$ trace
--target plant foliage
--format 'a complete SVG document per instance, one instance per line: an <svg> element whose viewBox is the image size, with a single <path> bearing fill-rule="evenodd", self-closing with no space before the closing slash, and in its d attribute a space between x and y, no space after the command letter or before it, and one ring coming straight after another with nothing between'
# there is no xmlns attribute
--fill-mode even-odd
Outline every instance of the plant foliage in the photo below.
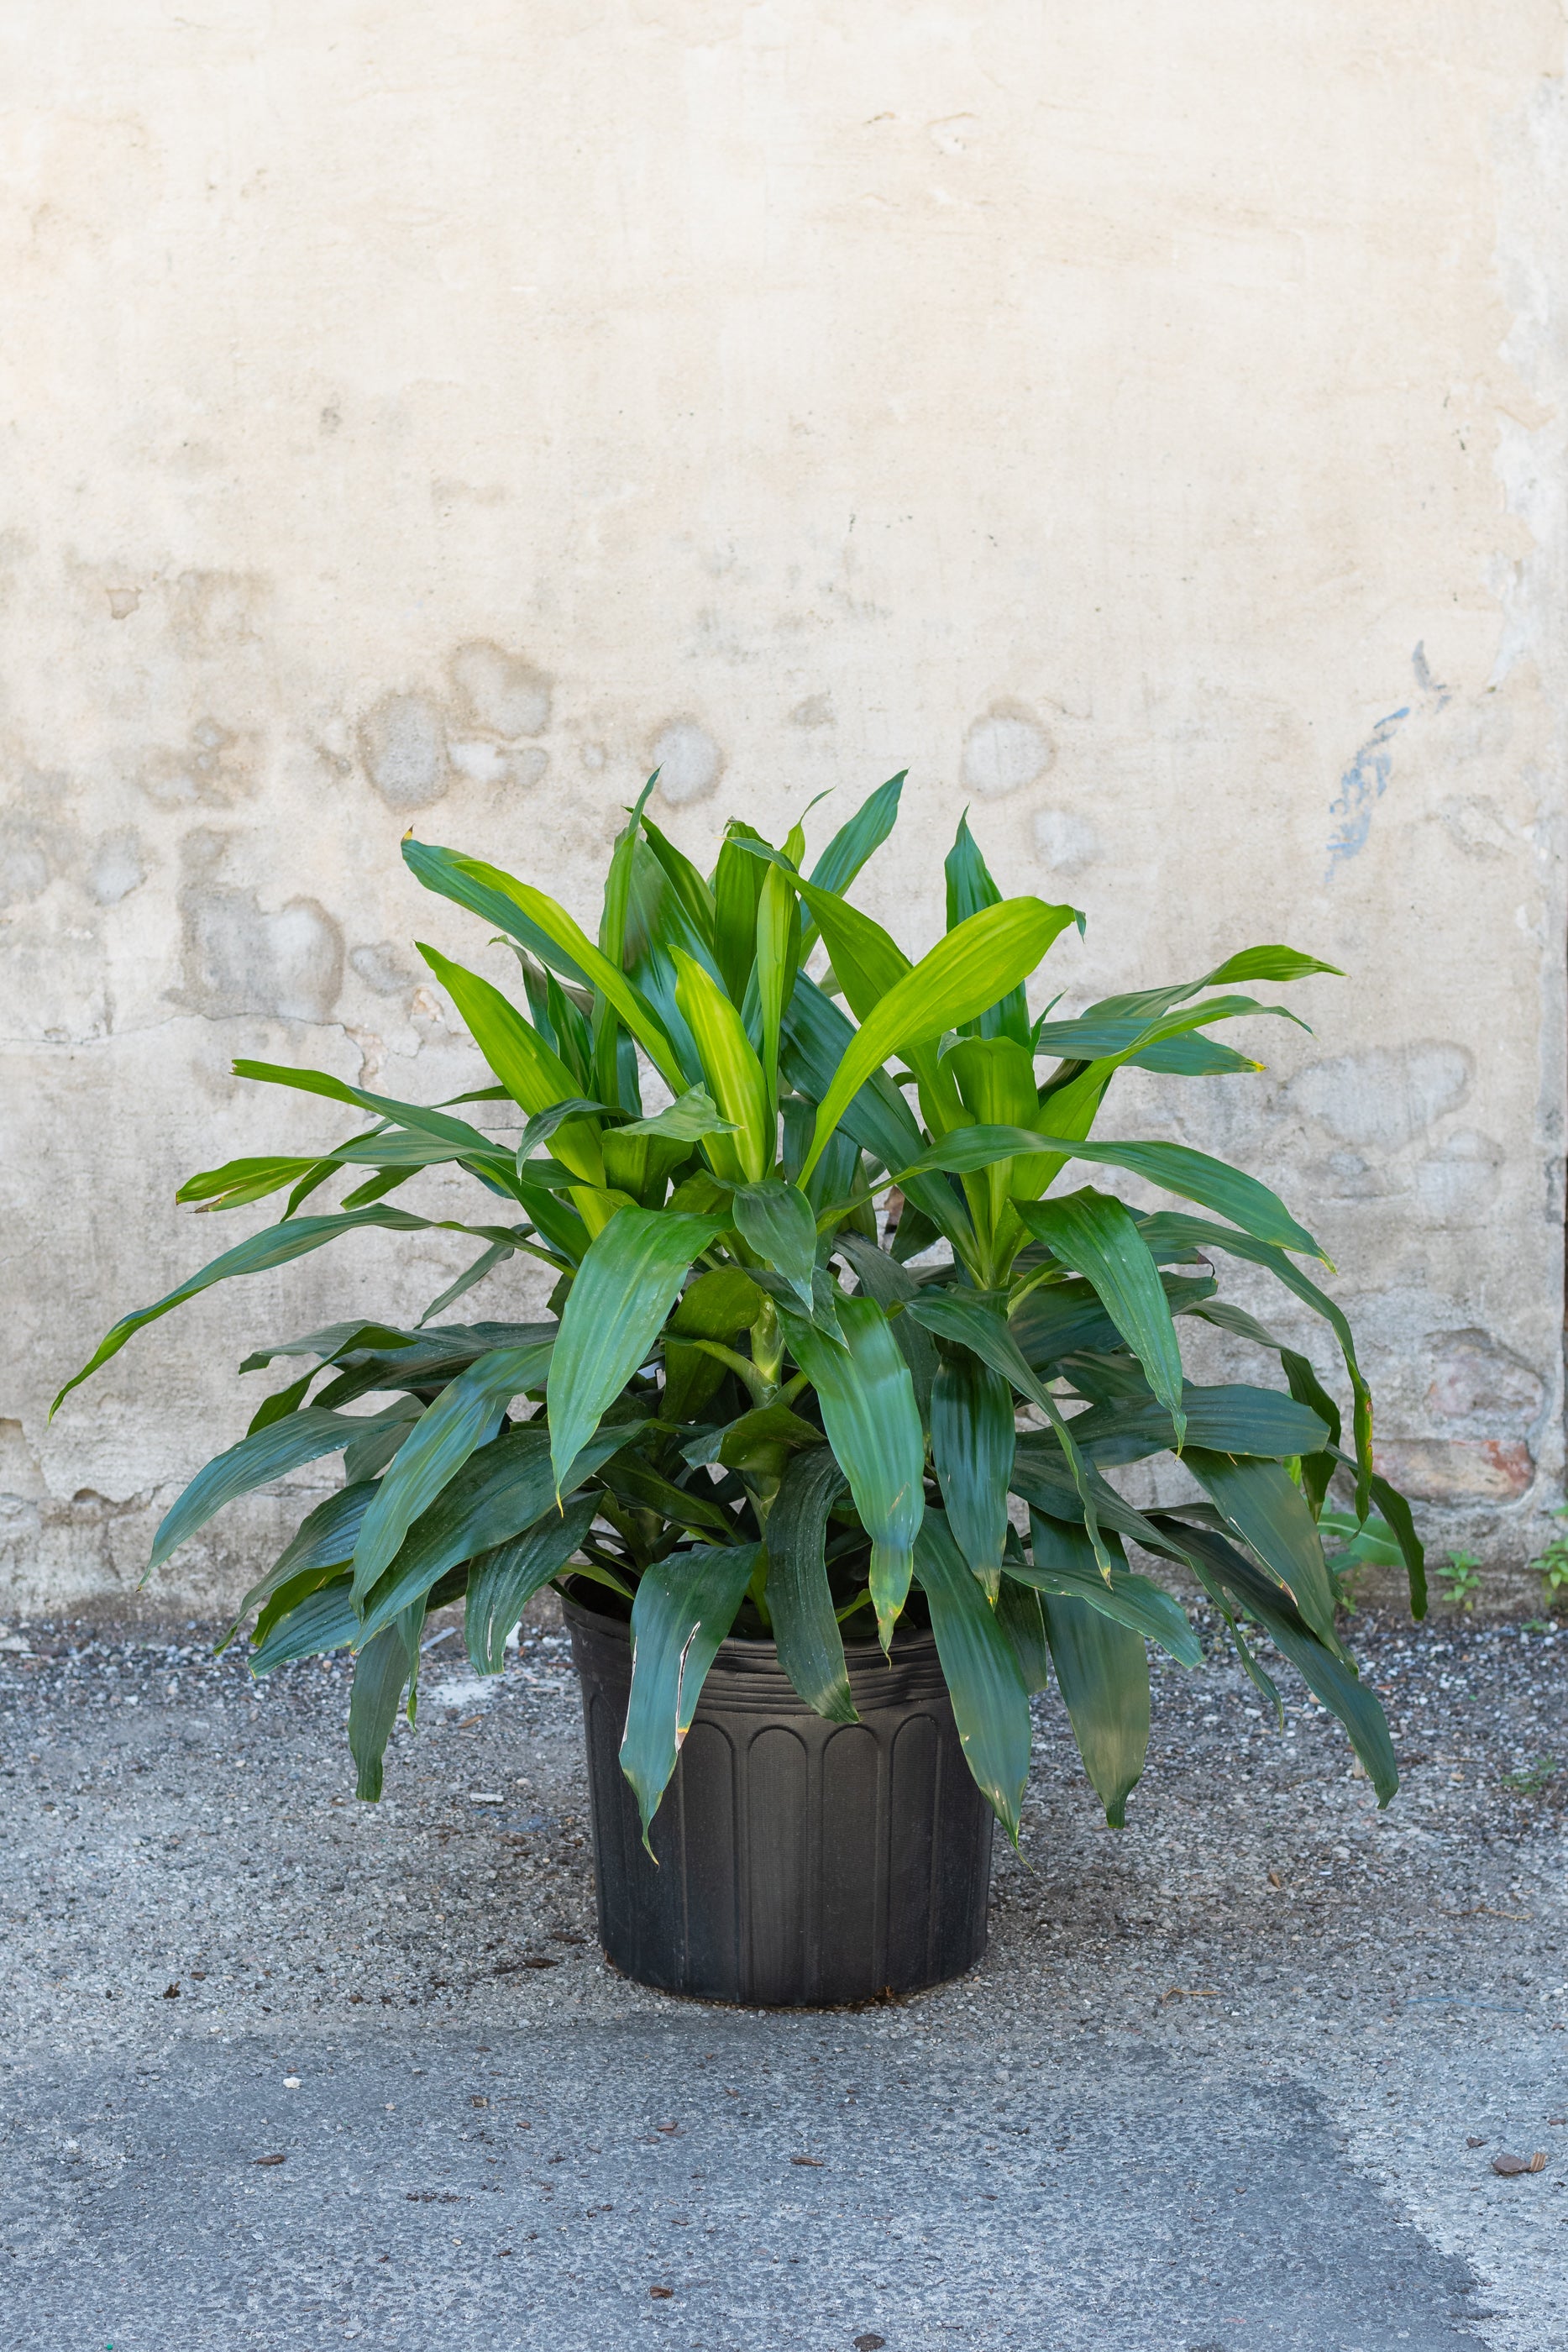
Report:
<svg viewBox="0 0 1568 2352"><path fill-rule="evenodd" d="M1425 1609L1422 1556L1405 1502L1373 1471L1370 1401L1343 1315L1300 1264L1323 1253L1268 1186L1211 1157L1163 1140L1092 1137L1113 1079L1127 1067L1201 1078L1260 1067L1210 1033L1239 1018L1296 1017L1240 990L1333 970L1284 946L1252 947L1195 981L1104 999L1069 1020L1030 1019L1025 991L1075 909L998 892L965 824L946 862L947 930L917 962L844 895L897 816L901 776L875 792L807 869L800 825L777 848L736 822L706 878L637 807L613 848L596 941L548 894L471 856L406 840L408 867L515 950L509 988L423 949L495 1078L456 1104L416 1107L308 1071L242 1062L239 1074L354 1108L361 1124L311 1158L246 1158L193 1177L178 1196L208 1213L283 1196L282 1216L111 1330L62 1398L145 1325L218 1280L277 1266L365 1228L468 1233L481 1251L416 1326L349 1321L252 1354L242 1370L281 1363L288 1378L164 1517L154 1566L231 1501L306 1463L340 1453L345 1476L246 1599L255 1671L331 1649L356 1654L349 1732L361 1798L376 1798L397 1711L413 1717L425 1615L465 1597L470 1659L492 1674L528 1601L548 1582L630 1620L635 1658L622 1759L647 1827L663 1796L716 1646L729 1633L771 1638L800 1697L833 1721L854 1720L844 1640L894 1643L902 1618L932 1627L974 1777L1014 1836L1029 1757L1029 1696L1054 1675L1091 1780L1115 1823L1145 1761L1151 1640L1188 1666L1202 1652L1177 1600L1127 1560L1128 1542L1188 1578L1215 1608L1253 1682L1280 1705L1254 1645L1264 1636L1341 1721L1385 1802L1397 1783L1385 1723L1339 1635L1323 1538L1406 1561L1416 1614ZM1322 1320L1339 1346L1354 1408L1350 1444L1310 1362L1215 1294L1220 1257L1264 1268ZM521 1253L557 1276L545 1321L434 1319ZM1197 1385L1185 1378L1180 1335L1200 1319L1276 1357L1285 1385ZM423 1217L386 1199L429 1168L456 1166L489 1198L471 1223ZM1140 1511L1117 1489L1116 1470L1168 1450L1185 1462L1194 1499ZM1115 1173L1185 1204L1150 1210L1092 1183L1056 1189L1069 1165ZM1354 1508L1325 1511L1330 1479L1343 1467ZM337 1210L299 1212L332 1181L348 1183Z"/></svg>

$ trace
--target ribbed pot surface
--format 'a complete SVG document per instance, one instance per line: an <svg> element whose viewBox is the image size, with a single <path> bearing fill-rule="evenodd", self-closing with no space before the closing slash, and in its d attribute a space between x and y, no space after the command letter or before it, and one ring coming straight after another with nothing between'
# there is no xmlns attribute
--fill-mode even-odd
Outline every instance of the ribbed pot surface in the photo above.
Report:
<svg viewBox="0 0 1568 2352"><path fill-rule="evenodd" d="M567 1601L565 1611L583 1692L601 1939L611 1962L632 1979L664 1990L717 2000L774 2006L828 2005L915 1990L959 1975L980 1958L986 1940L993 1819L966 1765L931 1634L915 1629L897 1636L891 1663L874 1643L845 1647L858 1725L838 1726L815 1716L794 1693L771 1643L727 1640L719 1648L651 1834L657 1867L643 1848L635 1799L618 1765L631 1678L629 1627Z"/></svg>

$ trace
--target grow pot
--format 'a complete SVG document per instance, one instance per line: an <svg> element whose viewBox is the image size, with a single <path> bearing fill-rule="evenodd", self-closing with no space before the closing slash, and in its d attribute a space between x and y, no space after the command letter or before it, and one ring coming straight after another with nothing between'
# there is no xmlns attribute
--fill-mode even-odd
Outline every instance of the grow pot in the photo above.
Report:
<svg viewBox="0 0 1568 2352"><path fill-rule="evenodd" d="M771 1641L728 1638L720 1644L650 1835L652 1857L643 1846L636 1800L618 1764L632 1675L630 1626L570 1599L564 1606L583 1695L600 1936L610 1962L632 1979L672 1992L719 2001L786 2007L837 2004L912 1992L962 1974L980 1958L986 1940L993 1817L966 1763L931 1633L901 1625L889 1660L874 1643L845 1644L857 1724L834 1724L813 1714L792 1688Z"/></svg>

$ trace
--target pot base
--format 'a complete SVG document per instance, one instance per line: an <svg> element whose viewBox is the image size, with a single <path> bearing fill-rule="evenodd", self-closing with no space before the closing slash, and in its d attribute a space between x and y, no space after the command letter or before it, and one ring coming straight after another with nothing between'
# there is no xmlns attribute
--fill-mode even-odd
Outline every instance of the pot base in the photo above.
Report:
<svg viewBox="0 0 1568 2352"><path fill-rule="evenodd" d="M646 1986L717 2002L778 2007L833 2006L915 1992L966 1972L985 1950L993 1817L967 1768L931 1634L915 1630L896 1642L891 1663L873 1643L845 1649L859 1724L838 1726L810 1713L782 1673L771 1643L727 1640L720 1646L650 1836L656 1862L643 1850L635 1799L618 1765L632 1672L629 1627L569 1601L564 1608L583 1692L601 1940L613 1967Z"/></svg>

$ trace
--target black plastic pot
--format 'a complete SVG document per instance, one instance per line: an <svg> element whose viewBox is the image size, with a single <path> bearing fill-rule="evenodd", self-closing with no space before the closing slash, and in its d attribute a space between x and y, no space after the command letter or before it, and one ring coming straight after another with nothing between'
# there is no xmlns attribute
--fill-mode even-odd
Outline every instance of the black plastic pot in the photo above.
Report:
<svg viewBox="0 0 1568 2352"><path fill-rule="evenodd" d="M890 1663L873 1643L845 1648L859 1725L839 1726L815 1716L794 1693L771 1643L732 1639L721 1643L651 1834L657 1867L643 1849L635 1800L618 1763L631 1679L630 1627L568 1601L565 1610L584 1701L601 1942L615 1968L656 1989L727 2002L779 2006L829 2005L915 1990L957 1976L978 1960L986 1943L993 1817L967 1768L930 1633L900 1633Z"/></svg>

